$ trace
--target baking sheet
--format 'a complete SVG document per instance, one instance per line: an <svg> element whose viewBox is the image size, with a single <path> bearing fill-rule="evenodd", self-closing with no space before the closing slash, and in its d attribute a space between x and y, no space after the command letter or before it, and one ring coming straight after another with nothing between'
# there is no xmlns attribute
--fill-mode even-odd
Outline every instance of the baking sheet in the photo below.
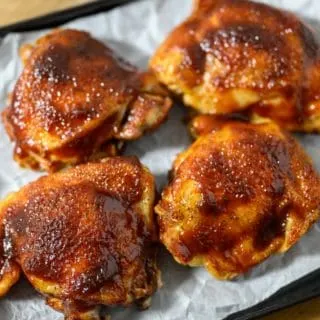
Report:
<svg viewBox="0 0 320 320"><path fill-rule="evenodd" d="M160 256L160 264L163 274L164 287L155 295L150 309L143 312L127 309L116 308L110 312L115 320L126 319L183 320L222 319L229 314L249 307L265 299L282 287L302 276L320 267L320 253L318 249L320 241L320 222L287 254L272 257L245 275L233 281L220 282L214 279L202 268L194 269L180 266L163 250ZM191 0L146 0L88 18L82 18L67 24L66 26L89 31L96 37L110 46L123 57L142 68L146 67L148 58L170 30L188 15L191 9ZM156 177L159 190L166 184L167 173L176 154L186 148L191 143L182 121L186 111L180 106L176 106L170 115L168 122L155 133L129 145L125 154L135 154L149 167ZM26 281L22 279L0 303L0 320L33 320L42 319L55 320L62 319L62 315L51 310ZM0 44L0 109L4 108L7 94L12 88L15 80L21 71L21 65L18 55L18 49L22 43L31 42L47 31L19 34L10 34ZM20 169L12 159L12 147L1 123L0 126L0 198L42 174ZM317 14L320 10L320 2L316 0L270 0L265 2L293 10L307 18L313 25L317 26ZM320 171L320 136L311 135L301 136L298 137Z"/></svg>

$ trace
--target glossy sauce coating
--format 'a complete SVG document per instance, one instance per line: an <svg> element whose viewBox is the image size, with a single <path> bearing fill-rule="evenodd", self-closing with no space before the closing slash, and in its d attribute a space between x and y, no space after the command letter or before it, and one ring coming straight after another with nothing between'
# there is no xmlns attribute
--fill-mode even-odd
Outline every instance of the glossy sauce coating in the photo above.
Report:
<svg viewBox="0 0 320 320"><path fill-rule="evenodd" d="M57 30L39 39L34 46L27 46L22 51L25 66L16 84L10 99L9 105L3 114L3 119L9 135L16 144L15 159L25 166L33 167L37 166L44 169L54 171L56 167L88 161L91 157L100 152L101 145L119 135L124 124L131 121L126 116L135 105L135 101L139 98L141 93L149 93L153 98L144 107L148 110L153 102L152 112L157 115L156 121L148 121L141 115L139 125L133 126L136 131L134 135L121 136L121 140L130 140L138 138L146 131L160 125L164 120L171 106L171 101L167 96L167 92L158 85L151 73L147 75L142 73L119 57L110 49L84 31L68 30Z"/></svg>
<svg viewBox="0 0 320 320"><path fill-rule="evenodd" d="M132 99L131 95L133 88L128 86L127 79L135 76L136 70L115 57L111 50L92 38L87 33L71 30L62 30L50 34L43 38L39 39L13 92L11 110L9 117L15 125L15 135L24 142L24 132L31 129L38 130L26 125L31 122L37 122L38 127L52 135L52 139L57 139L65 141L77 136L82 129L89 122L100 118L105 119L107 115L114 113L117 109L118 105ZM36 132L33 141L37 144ZM27 109L26 105L31 105Z"/></svg>
<svg viewBox="0 0 320 320"><path fill-rule="evenodd" d="M191 16L171 33L152 58L150 65L160 81L182 97L186 104L205 114L221 114L251 110L251 122L261 122L261 118L270 118L289 130L304 131L320 131L319 87L320 81L319 54L319 43L316 38L315 31L292 14L263 4L245 0L220 0L214 1L200 0L195 2L195 7Z"/></svg>
<svg viewBox="0 0 320 320"><path fill-rule="evenodd" d="M172 179L162 195L162 199L156 207L160 226L161 239L177 260L183 264L204 265L211 273L219 278L230 278L242 273L263 260L273 253L286 251L304 234L320 214L320 180L310 161L296 141L274 124L256 125L237 122L222 123L215 131L201 137L187 150L178 156L174 165Z"/></svg>
<svg viewBox="0 0 320 320"><path fill-rule="evenodd" d="M107 159L102 163L88 164L40 179L3 201L0 207L3 231L2 240L6 245L0 259L3 264L17 263L32 284L42 293L58 299L64 303L77 304L77 301L90 307L101 304L110 305L116 304L127 305L137 300L149 298L156 289L158 273L155 261L157 235L153 219L153 205L155 189L153 177L139 162L136 158L123 158L116 157Z"/></svg>

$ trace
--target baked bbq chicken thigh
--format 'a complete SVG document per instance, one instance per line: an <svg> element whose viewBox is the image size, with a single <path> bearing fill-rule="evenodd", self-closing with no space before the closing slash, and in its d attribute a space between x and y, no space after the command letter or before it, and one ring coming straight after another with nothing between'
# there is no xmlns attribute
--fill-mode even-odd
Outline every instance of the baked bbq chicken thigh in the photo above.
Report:
<svg viewBox="0 0 320 320"><path fill-rule="evenodd" d="M34 45L25 45L22 50L22 59L25 65L23 71L16 84L7 107L2 115L8 133L15 144L15 158L22 166L53 171L65 166L84 162L103 156L116 154L123 141L137 139L146 131L157 127L164 121L171 106L171 101L167 96L166 90L159 84L151 72L142 73L117 56L103 44L91 37L88 33L74 30L57 30L39 39Z"/></svg>
<svg viewBox="0 0 320 320"><path fill-rule="evenodd" d="M147 307L151 296L157 288L160 280L155 258L156 252L157 230L155 226L153 210L155 195L154 177L135 157L110 157L100 162L86 164L44 177L26 186L16 193L10 195L0 203L0 217L1 221L0 234L1 239L0 256L0 295L4 295L17 280L22 272L36 289L45 296L49 305L65 314L65 320L101 320L98 305L115 305L128 306L135 302L142 307Z"/></svg>
<svg viewBox="0 0 320 320"><path fill-rule="evenodd" d="M180 154L175 161L168 186L163 191L161 200L156 207L160 229L160 239L179 263L191 266L204 266L214 276L221 279L229 279L245 272L274 253L285 252L301 238L320 215L320 180L309 159L300 146L292 137L273 123L251 124L232 121L228 122L220 122L216 129L201 137L188 149ZM202 128L202 132L210 131Z"/></svg>
<svg viewBox="0 0 320 320"><path fill-rule="evenodd" d="M270 118L289 131L320 132L320 74L319 43L312 28L301 21L293 14L259 3L243 0L196 0L192 15L170 34L151 59L150 66L160 81L165 84L177 95L181 95L185 104L204 114L220 114L246 112L252 122L260 123Z"/></svg>

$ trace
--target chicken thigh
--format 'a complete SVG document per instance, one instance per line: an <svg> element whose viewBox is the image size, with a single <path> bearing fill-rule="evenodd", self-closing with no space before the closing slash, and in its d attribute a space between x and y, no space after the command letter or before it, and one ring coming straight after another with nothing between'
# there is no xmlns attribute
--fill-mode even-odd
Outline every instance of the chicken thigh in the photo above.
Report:
<svg viewBox="0 0 320 320"><path fill-rule="evenodd" d="M154 177L135 157L111 157L100 162L86 164L44 177L22 188L19 192L13 193L0 203L0 295L3 296L18 279L21 271L39 292L45 296L49 305L65 314L65 320L90 320L101 319L98 306L127 306L136 303L145 309L150 302L150 298L157 288L160 280L160 274L155 261L158 235L155 224L153 210L155 195Z"/></svg>
<svg viewBox="0 0 320 320"><path fill-rule="evenodd" d="M320 132L320 58L319 43L313 29L291 13L274 8L265 4L244 0L196 0L193 14L170 34L151 59L150 66L160 81L166 85L176 94L181 96L186 105L192 107L201 113L214 115L246 112L253 123L265 122L269 118L278 123L281 127L291 131Z"/></svg>
<svg viewBox="0 0 320 320"><path fill-rule="evenodd" d="M255 125L235 121L219 122L214 130L212 122L207 128L203 125L202 130L198 130L197 134L204 133L194 144L176 158L170 177L169 185L163 191L161 200L156 207L160 229L160 239L179 263L192 266L205 266L213 276L222 279L230 279L243 273L275 253L286 251L296 243L320 216L320 179L308 157L294 138L273 123Z"/></svg>
<svg viewBox="0 0 320 320"><path fill-rule="evenodd" d="M123 141L137 139L147 131L158 127L165 119L171 106L171 101L163 87L159 85L151 72L142 73L117 56L108 48L85 32L67 29L55 31L39 39L34 46L28 45L23 47L22 56L25 66L16 84L7 107L3 113L3 119L8 133L15 144L14 158L23 166L51 171L55 171L65 166L81 163L108 155L115 155L123 143Z"/></svg>

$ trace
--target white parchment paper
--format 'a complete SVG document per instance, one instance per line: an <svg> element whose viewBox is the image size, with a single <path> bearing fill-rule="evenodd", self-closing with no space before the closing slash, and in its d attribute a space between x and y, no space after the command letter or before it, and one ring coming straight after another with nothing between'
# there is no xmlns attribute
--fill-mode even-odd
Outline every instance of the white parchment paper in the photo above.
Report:
<svg viewBox="0 0 320 320"><path fill-rule="evenodd" d="M129 320L193 320L222 319L229 314L251 306L268 297L283 286L320 267L320 224L318 224L287 254L272 257L258 267L237 280L221 282L214 279L202 268L194 269L180 266L163 250L160 256L160 264L163 274L164 287L155 294L151 308L143 313L132 309L116 309L111 311L114 320L124 319ZM145 0L98 15L73 21L65 26L89 31L96 37L106 43L126 59L142 68L146 67L148 59L169 31L187 16L191 9L191 0ZM166 184L167 173L176 154L186 148L191 143L182 120L186 111L177 105L171 113L168 122L153 134L131 144L125 153L138 155L143 163L147 165L156 176L159 190ZM0 320L33 320L42 319L53 320L62 319L62 315L51 310L26 281L22 279L0 303ZM7 94L12 88L21 70L21 65L18 55L18 49L22 43L34 41L46 31L19 34L11 34L0 42L0 110L4 108ZM41 174L19 168L12 158L12 147L1 123L0 125L0 198L39 176ZM305 17L316 26L320 17L320 0L266 0L265 2L293 10ZM320 136L309 135L298 137L312 158L320 170Z"/></svg>

